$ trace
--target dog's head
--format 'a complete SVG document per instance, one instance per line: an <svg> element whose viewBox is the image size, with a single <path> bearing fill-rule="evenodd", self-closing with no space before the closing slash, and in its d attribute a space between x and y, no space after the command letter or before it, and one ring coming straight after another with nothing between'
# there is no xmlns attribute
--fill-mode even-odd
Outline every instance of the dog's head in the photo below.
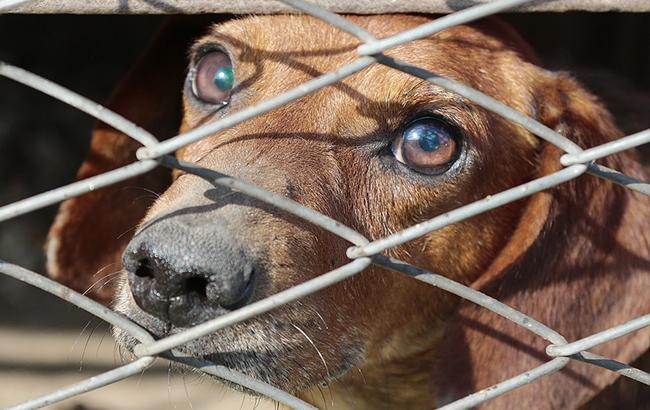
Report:
<svg viewBox="0 0 650 410"><path fill-rule="evenodd" d="M177 158L245 180L337 219L372 239L378 239L432 217L558 169L560 152L520 127L455 94L398 71L377 64L338 83L178 150ZM159 337L170 335L298 284L349 262L345 251L351 244L293 215L232 190L210 184L198 177L175 170L171 178L161 170L64 203L51 232L48 248L50 273L80 290L114 301L117 309ZM447 322L459 305L457 299L428 285L399 274L372 267L353 278L275 310L188 343L181 351L233 368L290 391L303 391L318 383L353 378L347 371L360 366L374 383L397 377L426 385ZM191 45L188 70L184 71L187 38L194 38L194 26L170 25L116 94L112 107L163 137L178 131L178 93L183 92L181 131L188 131L279 94L354 60L357 40L316 19L302 16L265 16L223 20ZM500 23L489 22L455 28L390 50L387 54L469 85L567 135L580 145L589 146L620 136L605 110L570 78L542 70L524 42ZM567 233L554 233L559 216L602 213L611 205L629 201L625 194L605 183L571 183L548 194L540 194L457 223L390 250L386 253L476 288L499 289L499 282L516 273L522 288L539 273L528 270L523 278L518 264L535 248L536 258L554 257L537 248L547 240L568 244ZM79 173L82 178L132 161L136 145L114 130L101 125L96 129L90 156ZM379 38L429 21L423 16L350 17ZM582 335L636 309L621 305L586 324L576 324L570 335ZM565 312L556 301L546 305L517 306L538 318L548 318L547 312ZM139 199L142 188L160 193L151 207ZM635 173L635 165L612 158L609 165ZM136 341L117 330L120 342L131 347ZM551 293L568 284L556 277ZM617 228L610 232L612 240L622 241ZM630 358L644 348L638 345L627 354ZM590 240L573 238L589 248Z"/></svg>

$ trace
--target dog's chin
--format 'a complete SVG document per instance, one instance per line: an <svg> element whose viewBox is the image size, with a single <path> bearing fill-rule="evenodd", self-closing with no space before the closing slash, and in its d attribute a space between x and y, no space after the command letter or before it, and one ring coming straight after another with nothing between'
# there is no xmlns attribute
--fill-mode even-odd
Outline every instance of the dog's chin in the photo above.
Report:
<svg viewBox="0 0 650 410"><path fill-rule="evenodd" d="M343 349L339 346L332 346L327 352L317 351L312 340L307 340L304 335L298 331L294 321L288 321L285 317L277 318L273 315L268 314L226 328L188 342L174 349L177 353L226 367L289 392L296 393L341 377L361 361L361 350L350 347L354 345L343 340ZM185 331L185 327L175 327L144 312L132 303L126 310L124 305L118 306L119 310L158 339ZM118 344L131 352L139 341L122 329L113 328L113 334ZM251 394L255 393L239 385L217 378L232 388ZM337 359L325 359L332 350L347 352L344 356L337 355Z"/></svg>

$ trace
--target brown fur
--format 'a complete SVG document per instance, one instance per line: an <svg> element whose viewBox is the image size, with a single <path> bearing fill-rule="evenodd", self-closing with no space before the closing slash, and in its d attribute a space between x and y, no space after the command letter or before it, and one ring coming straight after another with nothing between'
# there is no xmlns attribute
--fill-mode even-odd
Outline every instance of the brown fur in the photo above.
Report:
<svg viewBox="0 0 650 410"><path fill-rule="evenodd" d="M181 149L177 157L252 182L331 216L375 240L449 210L559 169L559 151L522 129L456 95L384 66L373 66L330 87ZM328 383L336 408L431 408L525 371L547 360L542 340L486 311L413 279L372 266L354 278L275 311L190 343L184 350L231 366L294 392L324 407L331 403L313 390L322 380ZM650 311L650 302L643 291L650 285L647 228L650 206L646 198L586 175L575 181L444 228L386 253L482 290L557 330L571 341ZM162 191L158 177L144 177L65 202L51 232L48 250L51 274L80 291L112 269L90 276L111 262L119 267L119 254L132 234L113 240L140 220L145 223L184 209L206 209L214 218L237 221L237 237L246 239L250 251L266 260L266 272L254 298L258 300L346 263L345 250L349 244L305 222L242 195L217 189L196 177L176 172L172 183L150 209L127 203L140 194L123 189L131 184ZM552 127L586 148L621 136L608 113L570 77L541 70L528 46L508 28L493 20L471 26L460 26L391 50L388 54L467 84ZM215 26L193 46L217 42L234 56L238 88L227 108L215 113L206 111L185 95L181 130L188 130L261 101L353 60L358 41L317 20L301 16L266 16L233 19ZM171 46L153 47L127 81L110 106L163 135L172 135L175 126L173 102L181 87L184 34ZM415 176L391 161L386 149L402 123L423 109L445 117L464 130L468 156L459 170L436 177ZM485 408L577 408L615 380L616 374L582 364L571 365L568 369L485 404ZM136 146L113 129L96 129L90 156L79 173L82 178L131 161ZM423 16L349 17L381 38L429 21ZM644 331L593 350L626 363L648 349L648 331ZM175 332L134 306L125 281L119 288L117 308L159 336ZM634 155L625 153L602 160L604 165L641 177ZM93 294L106 299L112 292L109 287ZM130 347L134 341L118 331L121 342ZM141 105L161 107L160 111L140 110ZM163 35L179 32L174 26ZM97 216L108 223L96 225Z"/></svg>

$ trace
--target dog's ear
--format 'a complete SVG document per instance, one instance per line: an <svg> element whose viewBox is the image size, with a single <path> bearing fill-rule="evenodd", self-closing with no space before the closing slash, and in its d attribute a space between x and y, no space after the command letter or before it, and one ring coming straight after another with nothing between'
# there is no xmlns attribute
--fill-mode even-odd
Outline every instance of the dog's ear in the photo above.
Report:
<svg viewBox="0 0 650 410"><path fill-rule="evenodd" d="M169 185L170 173L160 168L150 172L63 202L48 235L46 250L48 273L59 282L104 302L109 301L113 294L116 274L121 268L121 254L154 197ZM114 111L154 134L159 139L169 138L178 132L181 120L182 88L186 70L186 56L191 43L207 26L209 17L177 17L168 20L157 34L149 47L119 86L107 106ZM77 179L84 179L128 164L136 160L135 153L140 144L106 124L100 123L94 127L89 153L78 171Z"/></svg>
<svg viewBox="0 0 650 410"><path fill-rule="evenodd" d="M589 175L584 176L529 198L520 222L510 240L485 274L474 283L473 287L517 309L557 331L570 341L582 338L647 313L650 309L647 292L650 287L650 245L646 239L650 208L649 198ZM460 308L451 318L439 350L439 360L435 365L434 375L454 374L453 378L436 379L437 393L446 400L458 398L525 372L549 360L545 352L546 341L509 321L469 302L461 302ZM604 143L621 136L610 115L597 100L567 75L543 73L535 87L536 109L540 121L586 148ZM578 408L616 379L615 373L585 363L573 362L561 371L543 378L487 403L484 408L538 408L541 402L550 408ZM596 347L590 351L628 364L650 347L650 331L646 330ZM643 180L643 173L633 153L627 152L598 161L604 165ZM561 151L548 144L542 144L538 160L539 176L558 170Z"/></svg>

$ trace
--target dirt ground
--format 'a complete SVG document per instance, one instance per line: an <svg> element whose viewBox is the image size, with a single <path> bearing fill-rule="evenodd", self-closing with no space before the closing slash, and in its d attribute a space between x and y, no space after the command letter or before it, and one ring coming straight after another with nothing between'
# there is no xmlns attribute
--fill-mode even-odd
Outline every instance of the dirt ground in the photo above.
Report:
<svg viewBox="0 0 650 410"><path fill-rule="evenodd" d="M0 351L0 409L36 397L112 369L123 362L105 326L101 326L94 330L99 321L93 319L83 332L76 329L67 331L21 330L0 327L0 345L5 346ZM275 409L274 404L235 392L207 377L194 374L183 374L180 370L170 369L166 362L160 360L142 374L48 407L60 410L128 410L191 409L195 410L210 409Z"/></svg>

